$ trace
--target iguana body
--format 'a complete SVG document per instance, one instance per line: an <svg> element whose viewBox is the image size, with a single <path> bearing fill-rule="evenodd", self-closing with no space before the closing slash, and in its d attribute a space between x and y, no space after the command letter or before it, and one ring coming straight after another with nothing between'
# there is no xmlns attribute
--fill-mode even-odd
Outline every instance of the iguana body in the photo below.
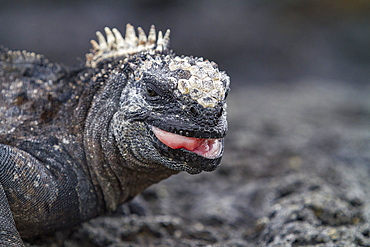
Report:
<svg viewBox="0 0 370 247"><path fill-rule="evenodd" d="M200 58L177 56L168 49L169 32L163 37L160 31L157 37L153 26L148 36L139 28L137 37L132 26L128 24L125 40L116 29L106 29L107 40L98 32L99 44L92 42L94 51L88 55L86 64L78 68L66 68L62 65L50 63L42 56L26 52L14 52L3 48L0 52L0 246L23 246L21 238L28 238L74 225L114 209L120 204L131 199L147 187L182 170L192 173L214 170L220 162L223 151L223 138L227 131L225 98L229 89L229 77L218 69L216 64Z"/></svg>

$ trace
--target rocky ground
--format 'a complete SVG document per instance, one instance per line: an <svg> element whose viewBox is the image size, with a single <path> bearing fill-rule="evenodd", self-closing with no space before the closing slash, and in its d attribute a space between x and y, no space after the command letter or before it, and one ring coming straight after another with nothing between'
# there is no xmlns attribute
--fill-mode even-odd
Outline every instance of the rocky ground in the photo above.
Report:
<svg viewBox="0 0 370 247"><path fill-rule="evenodd" d="M225 154L221 167L214 172L191 175L182 173L149 188L131 203L122 207L115 215L99 217L83 224L68 232L58 233L54 236L46 237L30 246L116 246L324 246L370 246L370 87L307 79L290 84L240 85L233 89L229 101L229 120L230 130L226 140Z"/></svg>
<svg viewBox="0 0 370 247"><path fill-rule="evenodd" d="M131 1L77 1L44 1L32 2L24 1L0 1L0 44L15 50L22 49L44 54L52 61L73 65L90 49L89 41L97 30L103 31L104 26L116 27L123 32L126 22L147 30L154 23L160 31L171 27L171 47L179 54L204 56L218 62L231 76L232 91L229 97L229 133L226 139L225 155L221 167L215 171L192 176L183 172L149 188L131 203L122 207L115 215L100 217L66 232L43 238L30 246L141 246L370 246L370 94L369 73L370 63L369 0L326 1L214 1L210 0L194 1L143 0Z"/></svg>

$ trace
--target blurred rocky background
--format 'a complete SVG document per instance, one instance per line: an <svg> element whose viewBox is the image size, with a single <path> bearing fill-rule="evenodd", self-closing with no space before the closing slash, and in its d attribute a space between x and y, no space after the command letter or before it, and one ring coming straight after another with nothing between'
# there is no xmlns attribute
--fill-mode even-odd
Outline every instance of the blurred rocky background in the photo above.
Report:
<svg viewBox="0 0 370 247"><path fill-rule="evenodd" d="M123 32L127 23L143 27L147 32L152 23L160 30L172 29L171 46L179 54L196 54L215 60L232 76L234 85L239 84L274 81L286 81L308 76L334 80L364 83L368 79L370 52L370 30L369 26L370 12L370 2L366 0L318 1L289 0L271 1L211 1L150 0L128 1L23 1L0 1L0 44L13 49L24 49L44 54L52 61L56 61L71 65L77 62L76 58L83 58L90 48L90 40L95 38L95 31L102 31L105 26L116 27Z"/></svg>
<svg viewBox="0 0 370 247"><path fill-rule="evenodd" d="M232 90L229 99L229 133L226 139L225 155L221 167L214 172L194 176L182 173L151 187L130 204L122 206L116 214L95 219L68 231L34 240L31 246L287 246L370 246L370 0L314 1L292 0L268 1L219 1L205 0L197 1L140 0L136 1L0 1L0 44L14 50L23 49L44 54L49 60L71 66L82 63L97 30L102 31L105 26L116 27L124 33L126 23L141 26L147 31L152 23L160 30L171 29L171 47L178 54L202 56L217 62L231 76Z"/></svg>

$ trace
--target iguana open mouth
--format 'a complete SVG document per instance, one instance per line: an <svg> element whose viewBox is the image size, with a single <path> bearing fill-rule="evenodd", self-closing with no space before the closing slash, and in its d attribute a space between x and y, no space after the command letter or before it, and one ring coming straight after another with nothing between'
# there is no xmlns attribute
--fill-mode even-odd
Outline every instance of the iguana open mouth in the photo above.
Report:
<svg viewBox="0 0 370 247"><path fill-rule="evenodd" d="M172 149L178 149L183 148L187 150L195 153L209 159L214 159L219 157L221 153L222 149L222 144L221 139L209 139L201 138L187 137L165 131L153 126L152 125L152 130L156 137L163 143Z"/></svg>

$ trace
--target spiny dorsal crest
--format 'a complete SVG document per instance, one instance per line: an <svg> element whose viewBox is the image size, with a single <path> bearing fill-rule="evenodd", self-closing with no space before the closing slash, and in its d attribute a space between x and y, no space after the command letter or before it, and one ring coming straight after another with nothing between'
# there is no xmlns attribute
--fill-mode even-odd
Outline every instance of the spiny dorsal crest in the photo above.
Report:
<svg viewBox="0 0 370 247"><path fill-rule="evenodd" d="M168 28L164 36L160 30L158 33L158 38L156 38L156 32L154 24L151 26L148 37L142 28L138 26L138 36L136 36L134 27L130 24L127 24L125 38L123 38L120 32L115 28L111 29L105 26L106 40L102 33L97 30L96 34L99 41L91 40L92 48L93 46L92 53L88 53L86 56L86 66L94 68L100 62L107 59L119 57L127 57L131 55L145 51L154 53L157 52L162 52L169 49L170 36L170 31Z"/></svg>

